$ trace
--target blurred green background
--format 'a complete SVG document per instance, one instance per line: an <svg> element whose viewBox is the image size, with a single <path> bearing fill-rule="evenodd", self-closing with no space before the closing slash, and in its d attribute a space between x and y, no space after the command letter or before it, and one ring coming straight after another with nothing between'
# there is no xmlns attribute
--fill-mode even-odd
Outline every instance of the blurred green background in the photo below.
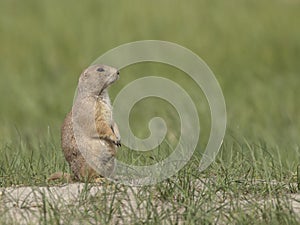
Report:
<svg viewBox="0 0 300 225"><path fill-rule="evenodd" d="M1 146L8 146L21 138L30 150L32 140L46 141L51 135L51 145L47 147L48 151L58 150L60 141L60 127L66 113L70 110L78 78L82 70L92 63L97 57L114 47L129 42L150 39L164 40L176 43L190 49L201 57L215 73L225 96L228 116L228 127L225 142L230 144L232 139L246 140L250 143L258 143L262 141L267 145L278 149L282 157L293 164L300 162L300 118L299 91L300 79L300 0L239 0L219 1L215 0L169 1L103 1L89 0L78 2L73 1L1 0L0 5L0 74L1 78L0 142ZM110 90L113 99L122 87L140 74L129 69ZM142 120L146 118L136 108L135 119ZM191 82L184 78L183 86L194 87ZM141 65L136 71L145 71L149 65ZM9 154L14 152L14 147L7 147ZM199 90L194 92L190 87L189 94L198 94ZM159 71L168 71L162 66Z"/></svg>

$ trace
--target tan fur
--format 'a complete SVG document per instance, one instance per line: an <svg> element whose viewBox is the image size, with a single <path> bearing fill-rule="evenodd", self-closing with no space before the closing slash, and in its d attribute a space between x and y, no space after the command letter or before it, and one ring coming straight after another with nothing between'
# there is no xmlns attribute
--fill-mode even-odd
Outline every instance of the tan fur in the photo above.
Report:
<svg viewBox="0 0 300 225"><path fill-rule="evenodd" d="M105 65L93 65L85 70L81 75L79 79L77 96L74 102L71 112L68 113L63 123L61 130L61 142L64 155L73 173L72 180L93 180L100 176L104 176L107 174L100 174L93 169L89 161L87 162L84 157L82 151L84 151L87 157L92 160L92 164L97 165L97 171L102 171L111 173L114 168L114 160L116 153L116 147L120 145L120 137L118 128L112 118L112 109L107 91L107 88L118 79L119 73L116 69ZM62 173L57 173L50 176L50 177L59 179L59 175L64 176ZM95 115L92 121L90 115Z"/></svg>

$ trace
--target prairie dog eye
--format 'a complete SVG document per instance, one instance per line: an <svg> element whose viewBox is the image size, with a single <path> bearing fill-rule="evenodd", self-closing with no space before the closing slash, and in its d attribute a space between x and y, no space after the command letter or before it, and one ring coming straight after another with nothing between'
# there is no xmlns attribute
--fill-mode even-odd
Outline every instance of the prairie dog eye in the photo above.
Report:
<svg viewBox="0 0 300 225"><path fill-rule="evenodd" d="M96 70L99 72L104 72L105 70L101 67L100 67Z"/></svg>

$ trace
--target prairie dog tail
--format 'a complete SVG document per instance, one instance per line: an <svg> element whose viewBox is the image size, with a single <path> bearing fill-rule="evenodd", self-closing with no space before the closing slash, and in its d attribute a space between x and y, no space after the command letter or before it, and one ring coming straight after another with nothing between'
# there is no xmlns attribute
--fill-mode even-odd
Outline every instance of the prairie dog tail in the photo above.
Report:
<svg viewBox="0 0 300 225"><path fill-rule="evenodd" d="M47 179L48 183L50 181L60 180L68 182L72 182L73 180L72 176L68 173L60 172L56 172L52 174L51 174L49 178Z"/></svg>

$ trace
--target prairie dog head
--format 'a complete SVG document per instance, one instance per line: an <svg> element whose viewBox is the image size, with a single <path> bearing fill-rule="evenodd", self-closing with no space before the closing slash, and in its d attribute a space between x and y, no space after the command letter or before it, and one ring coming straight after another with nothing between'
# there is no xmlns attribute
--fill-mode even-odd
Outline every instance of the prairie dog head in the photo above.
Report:
<svg viewBox="0 0 300 225"><path fill-rule="evenodd" d="M102 92L104 90L113 83L119 78L119 71L115 68L105 65L97 64L89 67L82 73L79 79L78 88L79 92L87 94L100 95Z"/></svg>

